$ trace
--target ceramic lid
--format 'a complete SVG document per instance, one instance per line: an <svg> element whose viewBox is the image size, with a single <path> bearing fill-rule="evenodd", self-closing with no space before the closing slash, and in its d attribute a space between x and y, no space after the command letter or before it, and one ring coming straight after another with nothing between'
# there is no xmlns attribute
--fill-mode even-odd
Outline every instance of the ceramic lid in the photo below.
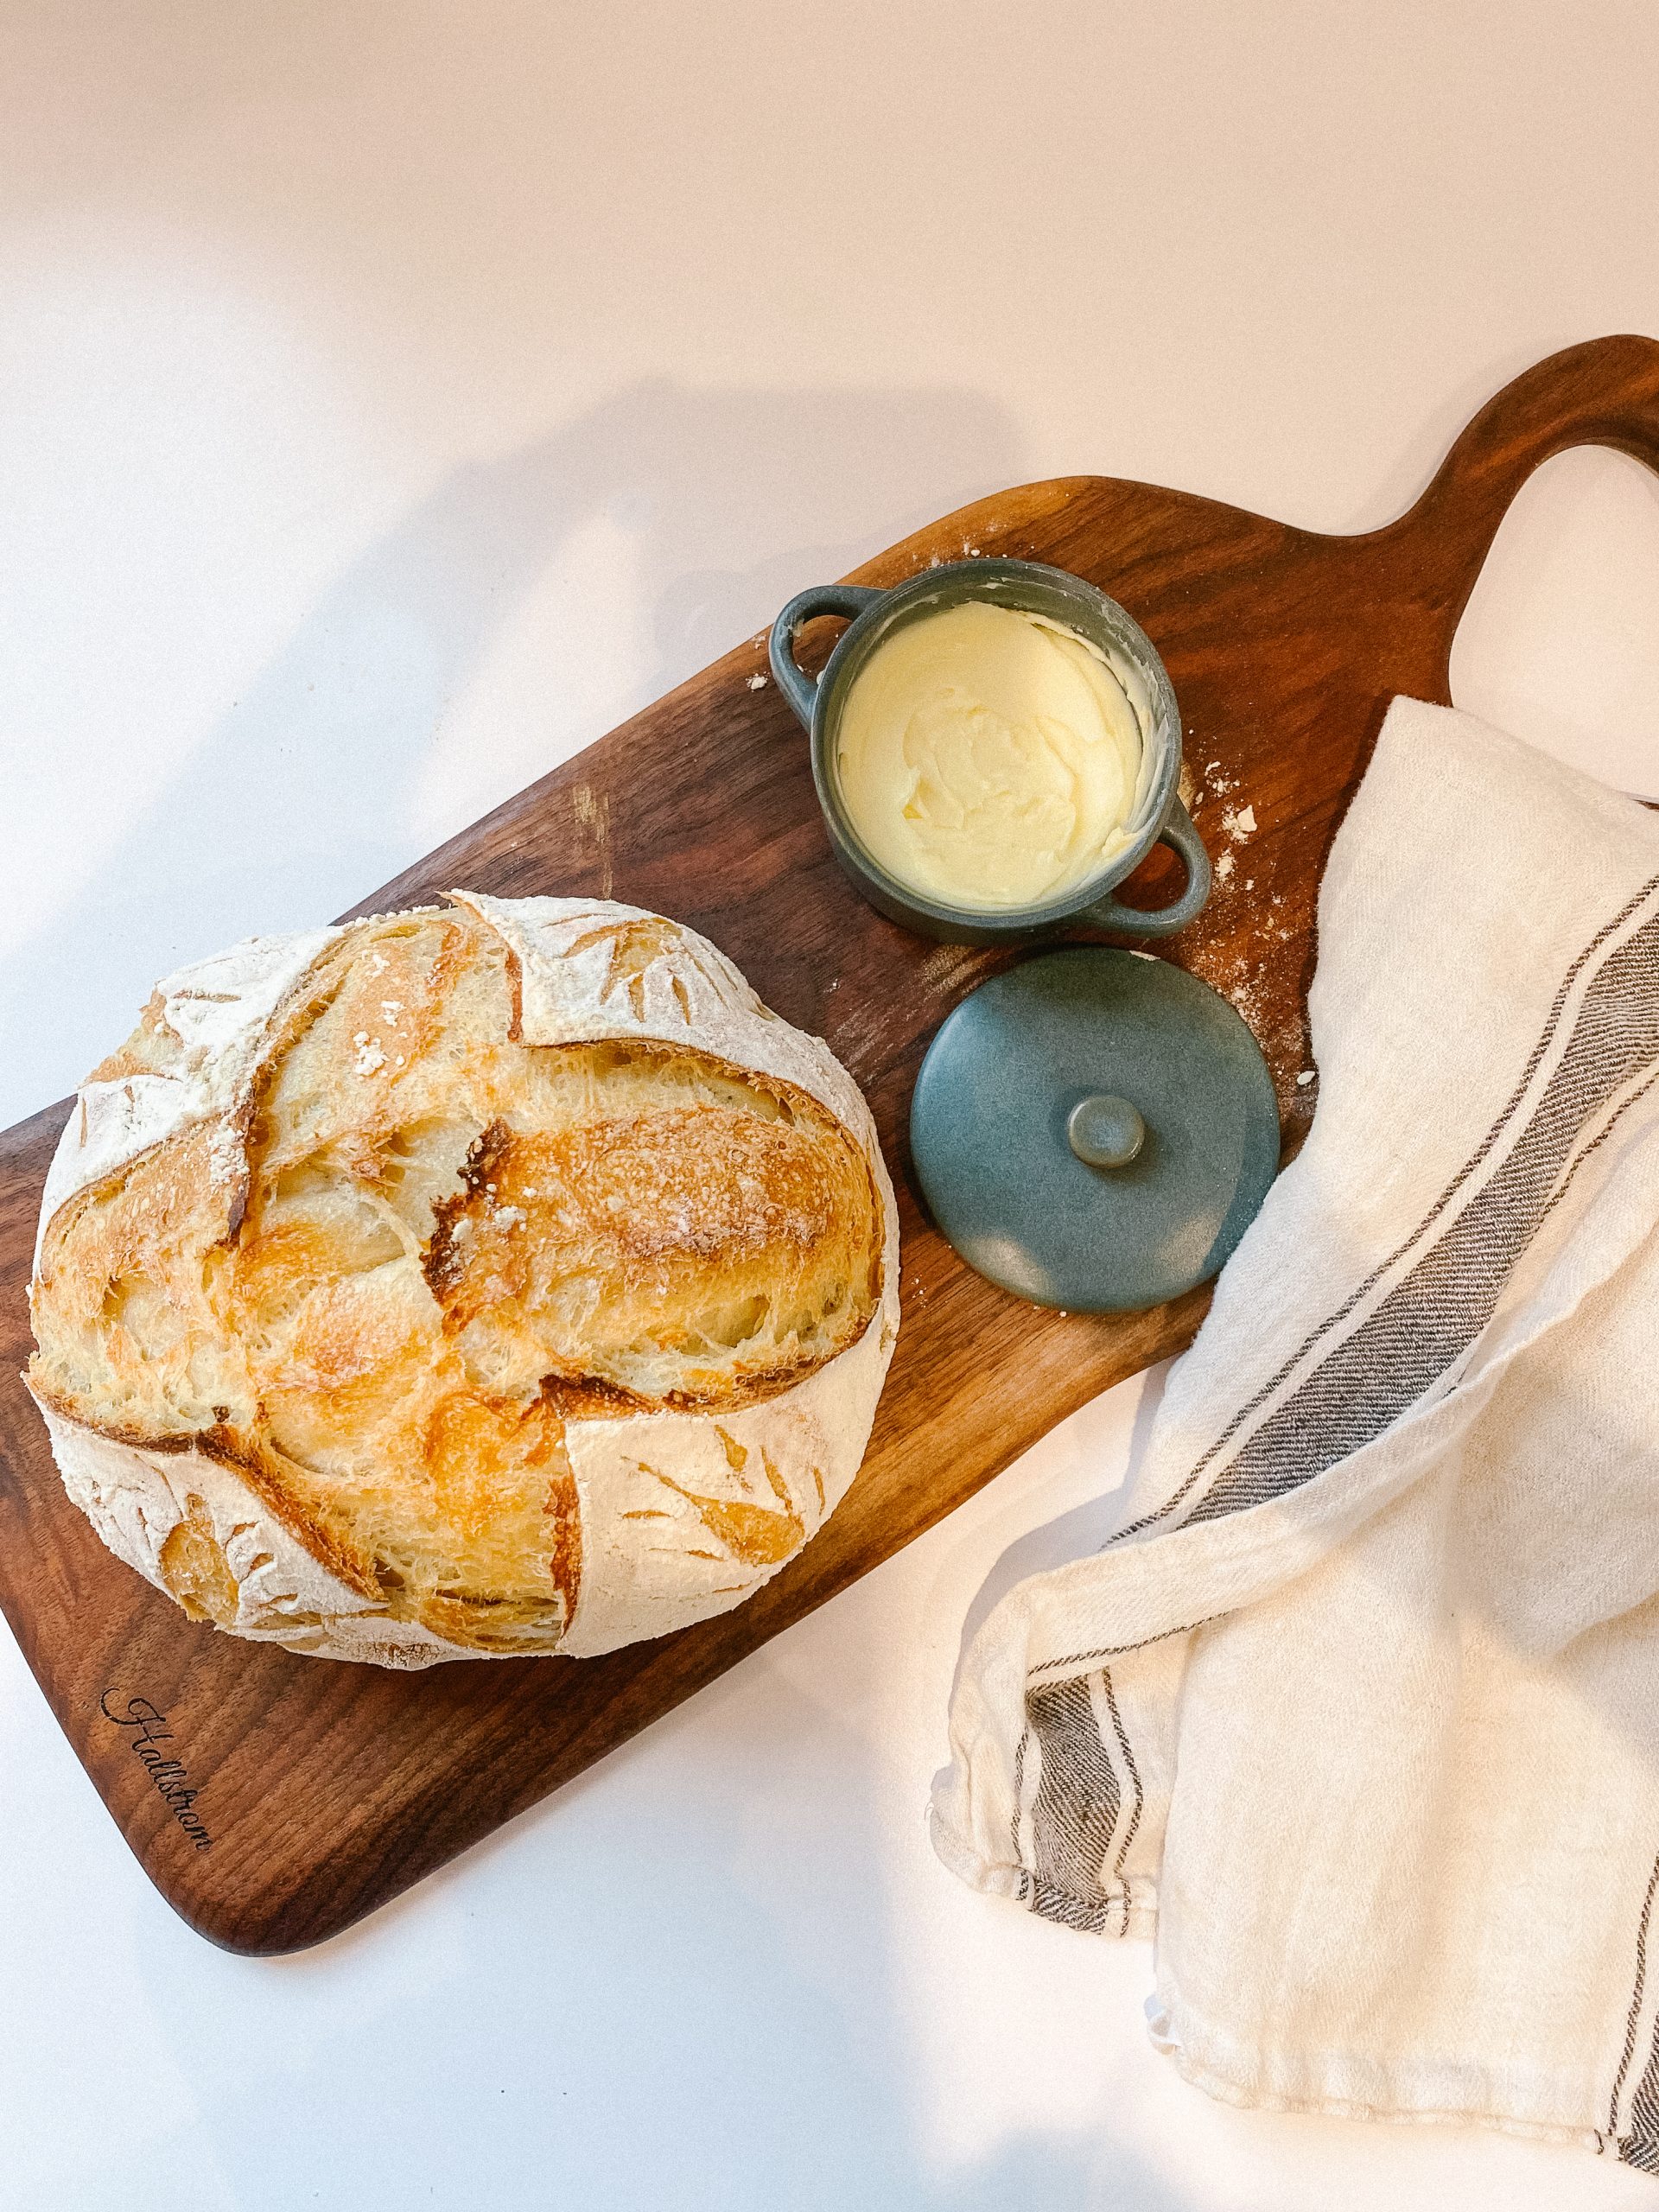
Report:
<svg viewBox="0 0 1659 2212"><path fill-rule="evenodd" d="M1137 1311L1173 1298L1216 1274L1258 1209L1277 1171L1281 1135L1273 1085L1254 1036L1227 1000L1182 969L1143 954L1076 946L1034 957L982 985L944 1021L928 1051L912 1096L911 1140L917 1177L937 1224L960 1255L993 1282L1037 1304L1078 1311Z"/></svg>

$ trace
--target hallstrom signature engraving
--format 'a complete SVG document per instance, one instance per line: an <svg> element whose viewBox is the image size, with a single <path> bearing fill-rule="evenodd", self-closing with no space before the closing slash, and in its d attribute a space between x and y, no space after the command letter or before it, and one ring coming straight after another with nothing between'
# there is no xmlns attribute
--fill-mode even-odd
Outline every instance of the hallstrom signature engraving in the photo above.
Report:
<svg viewBox="0 0 1659 2212"><path fill-rule="evenodd" d="M124 1712L111 1707L111 1692L105 1690L99 1701L105 1718L118 1728L134 1731L129 1740L130 1749L143 1762L162 1798L195 1850L209 1850L213 1838L194 1808L200 1792L190 1785L184 1764L166 1753L162 1747L173 1740L167 1717L149 1700L138 1695L127 1699Z"/></svg>

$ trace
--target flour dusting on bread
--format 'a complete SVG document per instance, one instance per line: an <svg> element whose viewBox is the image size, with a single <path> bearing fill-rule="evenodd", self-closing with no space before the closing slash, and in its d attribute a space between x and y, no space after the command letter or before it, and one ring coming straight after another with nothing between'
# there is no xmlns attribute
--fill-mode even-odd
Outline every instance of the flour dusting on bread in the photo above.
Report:
<svg viewBox="0 0 1659 2212"><path fill-rule="evenodd" d="M726 1610L754 1590L814 1534L857 1471L897 1329L897 1226L891 1189L863 1099L825 1046L776 1019L714 945L666 918L606 901L453 894L452 904L239 947L159 987L129 1042L88 1078L48 1179L31 1300L38 1348L28 1373L67 1485L110 1546L196 1616L294 1649L404 1667L465 1656L597 1652Z"/></svg>

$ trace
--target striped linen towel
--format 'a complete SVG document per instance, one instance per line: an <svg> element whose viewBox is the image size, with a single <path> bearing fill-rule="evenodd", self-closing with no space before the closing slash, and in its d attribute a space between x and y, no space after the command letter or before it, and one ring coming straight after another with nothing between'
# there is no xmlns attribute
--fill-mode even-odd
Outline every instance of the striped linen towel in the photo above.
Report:
<svg viewBox="0 0 1659 2212"><path fill-rule="evenodd" d="M990 1615L963 1665L932 1819L937 1849L963 1878L1079 1930L1156 1936L1153 2037L1208 2092L1238 2104L1372 2117L1474 2121L1586 2146L1659 2173L1659 817L1464 715L1399 699L1328 862L1311 1018L1320 1086L1313 1130L1226 1268L1198 1340L1174 1370L1118 1534L1103 1552L1021 1584Z"/></svg>

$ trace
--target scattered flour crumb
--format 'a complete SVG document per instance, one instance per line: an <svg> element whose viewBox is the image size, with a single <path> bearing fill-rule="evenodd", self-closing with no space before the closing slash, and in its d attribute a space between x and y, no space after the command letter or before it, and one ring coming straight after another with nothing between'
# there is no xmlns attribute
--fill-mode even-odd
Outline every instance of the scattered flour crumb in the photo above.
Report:
<svg viewBox="0 0 1659 2212"><path fill-rule="evenodd" d="M403 1002L396 1001L381 1001L381 1010L384 1017L390 1026L396 1027L397 1015L403 1011Z"/></svg>
<svg viewBox="0 0 1659 2212"><path fill-rule="evenodd" d="M1226 852L1220 855L1215 863L1213 872L1217 880L1224 881L1232 874L1235 864L1233 854Z"/></svg>
<svg viewBox="0 0 1659 2212"><path fill-rule="evenodd" d="M523 1225L527 1217L522 1208L510 1205L498 1207L494 1211L493 1218L495 1226L503 1229L511 1229Z"/></svg>
<svg viewBox="0 0 1659 2212"><path fill-rule="evenodd" d="M373 973L383 973L389 964L387 958L377 950L371 957L369 964Z"/></svg>
<svg viewBox="0 0 1659 2212"><path fill-rule="evenodd" d="M1305 1087L1315 1081L1317 1071L1313 1069L1306 1069L1299 1073L1295 1079L1298 1088Z"/></svg>
<svg viewBox="0 0 1659 2212"><path fill-rule="evenodd" d="M386 1065L386 1057L376 1040L371 1039L368 1032L355 1033L353 1041L356 1049L355 1071L360 1077L369 1077Z"/></svg>
<svg viewBox="0 0 1659 2212"><path fill-rule="evenodd" d="M1232 842L1240 842L1256 831L1257 825L1253 805L1248 805L1242 809L1228 809L1223 814L1223 828Z"/></svg>
<svg viewBox="0 0 1659 2212"><path fill-rule="evenodd" d="M1255 887L1255 879L1246 879L1244 887L1247 891L1254 890Z"/></svg>
<svg viewBox="0 0 1659 2212"><path fill-rule="evenodd" d="M758 672L747 678L747 688L753 692L766 687L768 679L766 674Z"/></svg>
<svg viewBox="0 0 1659 2212"><path fill-rule="evenodd" d="M215 1132L208 1145L210 1182L217 1185L233 1182L238 1179L244 1160L243 1139L234 1128L225 1127Z"/></svg>

